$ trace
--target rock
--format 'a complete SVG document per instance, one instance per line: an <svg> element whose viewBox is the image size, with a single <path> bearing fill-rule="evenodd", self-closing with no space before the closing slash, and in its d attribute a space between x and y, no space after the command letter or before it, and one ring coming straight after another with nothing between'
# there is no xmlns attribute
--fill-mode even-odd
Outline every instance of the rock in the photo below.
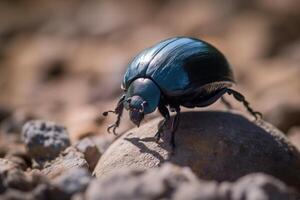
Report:
<svg viewBox="0 0 300 200"><path fill-rule="evenodd" d="M0 199L3 200L48 200L57 199L64 200L62 195L48 184L46 184L42 183L44 184L39 184L34 190L26 192L27 191L22 191L11 188L7 189L8 190L4 193L0 195Z"/></svg>
<svg viewBox="0 0 300 200"><path fill-rule="evenodd" d="M33 120L35 121L30 121L25 124L22 131L22 137L24 142L27 147L29 153L32 158L39 163L41 163L47 160L51 160L58 156L61 151L62 151L70 145L70 141L66 128L53 122L44 121L40 120Z"/></svg>
<svg viewBox="0 0 300 200"><path fill-rule="evenodd" d="M176 133L176 149L172 155L169 143L170 139L170 133L163 134L162 139L159 143L155 142L154 136L157 130L157 126L162 118L155 119L138 128L130 130L113 143L101 157L94 171L95 177L102 177L122 168L135 168L146 169L156 167L167 161L182 166L189 166L200 178L219 181L233 181L244 175L255 172L263 172L274 176L300 189L300 158L298 150L290 144L282 133L264 121L260 121L256 124L237 114L221 112L189 112L182 113L179 127Z"/></svg>
<svg viewBox="0 0 300 200"><path fill-rule="evenodd" d="M94 142L94 141L89 138L86 137L78 142L75 147L81 152L83 153L86 160L88 162L90 171L93 171L101 155L101 154L98 148Z"/></svg>
<svg viewBox="0 0 300 200"><path fill-rule="evenodd" d="M20 166L14 162L6 159L0 159L0 173L2 189L1 188L2 192L10 188L16 189L22 191L30 191L34 189L37 185L45 181L45 179L37 173L27 173L21 170L21 166Z"/></svg>
<svg viewBox="0 0 300 200"><path fill-rule="evenodd" d="M62 174L71 169L76 168L84 168L88 169L88 164L84 158L84 155L75 148L73 147L69 147L63 151L60 156L50 162L45 164L44 169L41 170L41 173L45 175L49 178L52 179Z"/></svg>
<svg viewBox="0 0 300 200"><path fill-rule="evenodd" d="M0 158L0 194L4 192L6 189L5 178L7 173L12 170L17 169L19 169L19 166L15 163L9 160Z"/></svg>
<svg viewBox="0 0 300 200"><path fill-rule="evenodd" d="M178 200L182 199L197 200L215 199L222 200L270 200L268 199L277 200L296 200L299 194L289 188L282 182L277 179L265 174L259 173L254 173L242 177L233 183L226 182L218 183L210 181L201 181L195 184L185 184L176 191L175 191L172 199Z"/></svg>
<svg viewBox="0 0 300 200"><path fill-rule="evenodd" d="M14 151L8 151L4 158L9 160L13 162L18 165L21 169L25 171L27 168L31 166L31 160L27 153L25 152L25 148L21 150L21 149L16 148Z"/></svg>
<svg viewBox="0 0 300 200"><path fill-rule="evenodd" d="M59 189L61 191L66 194L67 197L69 198L75 194L77 193L81 193L85 191L88 185L92 179L91 174L86 169L82 168L75 168L67 171L53 180L53 185Z"/></svg>
<svg viewBox="0 0 300 200"><path fill-rule="evenodd" d="M144 199L162 199L165 197L170 197L174 190L184 183L193 182L197 182L196 176L187 168L182 169L174 165L167 164L162 167L153 169L146 171L139 169L123 169L114 173L109 176L102 178L104 179L93 180L87 190L86 195L86 199L93 200L112 199L110 200L119 199L125 200Z"/></svg>
<svg viewBox="0 0 300 200"><path fill-rule="evenodd" d="M85 199L92 200L102 200L106 199L115 200L120 199L124 200L139 199L147 200L164 199L170 199L179 200L183 199L196 200L206 200L210 199L227 200L262 200L275 199L296 200L296 193L280 181L270 176L263 174L250 174L239 179L235 183L225 182L219 183L215 181L209 181L199 180L188 167L183 168L169 163L165 163L160 167L146 170L138 169L122 169L97 180L93 180L86 192Z"/></svg>
<svg viewBox="0 0 300 200"><path fill-rule="evenodd" d="M44 178L38 174L28 174L23 172L23 171L16 169L11 169L13 170L9 170L5 176L3 183L6 188L13 188L22 191L30 191L34 189L37 185L43 182L44 182Z"/></svg>
<svg viewBox="0 0 300 200"><path fill-rule="evenodd" d="M231 195L230 195L232 199L243 200L243 199L252 200L265 200L263 199L281 200L285 199L290 200L296 200L297 195L294 191L289 188L282 182L268 175L258 173L256 174L251 174L243 177L233 184L231 190Z"/></svg>
<svg viewBox="0 0 300 200"><path fill-rule="evenodd" d="M0 158L0 175L3 176L1 175L5 174L11 170L16 169L21 169L18 167L20 166L15 163L7 159Z"/></svg>
<svg viewBox="0 0 300 200"><path fill-rule="evenodd" d="M4 194L0 195L0 199L3 200L36 200L36 199L33 194L17 190L13 189L8 189L10 190L7 190Z"/></svg>

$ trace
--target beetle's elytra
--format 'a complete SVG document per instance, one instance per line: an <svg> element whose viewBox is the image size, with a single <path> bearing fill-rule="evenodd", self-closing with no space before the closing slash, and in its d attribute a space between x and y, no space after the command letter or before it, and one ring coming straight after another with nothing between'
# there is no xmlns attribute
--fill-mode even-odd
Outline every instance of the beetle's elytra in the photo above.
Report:
<svg viewBox="0 0 300 200"><path fill-rule="evenodd" d="M104 116L111 112L115 113L118 116L116 122L108 127L108 132L112 129L114 133L120 122L124 107L129 111L130 118L133 123L139 126L145 115L154 112L157 108L165 120L159 127L155 136L158 141L162 132L170 118L169 110L177 112L173 120L171 130L172 136L171 143L174 148L175 140L174 135L179 124L180 112L180 106L191 108L196 107L205 107L215 102L226 93L234 96L236 100L240 101L255 118L261 116L261 114L252 110L242 94L230 88L234 82L232 71L230 66L223 54L214 47L208 43L198 39L187 37L175 37L160 42L138 54L129 65L124 77L122 85L124 93L117 104L115 110L104 112Z"/></svg>

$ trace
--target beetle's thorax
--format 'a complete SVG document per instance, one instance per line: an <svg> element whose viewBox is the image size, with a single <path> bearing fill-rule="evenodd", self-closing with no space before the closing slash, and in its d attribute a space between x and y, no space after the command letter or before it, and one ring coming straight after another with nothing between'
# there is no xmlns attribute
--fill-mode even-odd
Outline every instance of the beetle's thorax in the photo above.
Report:
<svg viewBox="0 0 300 200"><path fill-rule="evenodd" d="M131 83L127 91L126 92L126 99L130 99L130 102L128 106L126 106L126 109L134 108L139 109L142 107L142 103L144 107L143 108L144 114L147 114L153 112L156 108L160 100L160 96L161 94L160 90L156 84L150 79L146 78L138 78Z"/></svg>

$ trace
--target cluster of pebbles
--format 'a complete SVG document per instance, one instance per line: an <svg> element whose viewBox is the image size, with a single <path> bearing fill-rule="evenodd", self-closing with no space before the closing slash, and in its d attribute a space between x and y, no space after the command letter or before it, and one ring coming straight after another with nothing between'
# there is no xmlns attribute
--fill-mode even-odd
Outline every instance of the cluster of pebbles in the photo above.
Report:
<svg viewBox="0 0 300 200"><path fill-rule="evenodd" d="M63 126L50 121L34 120L28 121L22 128L22 140L27 149L22 152L6 153L0 160L0 199L14 200L65 199L79 200L138 199L207 199L236 200L295 199L299 197L297 192L300 188L300 158L298 150L292 146L282 133L264 121L254 123L238 114L226 112L194 112L182 114L182 119L176 137L176 148L173 152L168 142L170 136L167 132L163 135L161 141L156 143L153 137L157 125L161 119L157 118L145 124L138 129L132 129L125 133L106 149L100 145L106 142L97 142L102 136L97 138L85 137L75 144L71 143L67 129Z"/></svg>

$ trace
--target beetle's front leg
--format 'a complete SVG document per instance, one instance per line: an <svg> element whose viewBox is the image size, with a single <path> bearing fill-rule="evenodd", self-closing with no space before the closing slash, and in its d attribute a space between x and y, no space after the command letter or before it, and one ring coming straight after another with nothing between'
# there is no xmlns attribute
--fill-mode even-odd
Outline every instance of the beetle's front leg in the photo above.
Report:
<svg viewBox="0 0 300 200"><path fill-rule="evenodd" d="M160 103L158 107L158 110L160 113L164 118L164 119L160 124L159 122L158 129L158 130L154 137L155 137L157 142L160 140L161 136L161 134L164 130L167 125L170 118L170 116L169 111L167 107L161 103Z"/></svg>
<svg viewBox="0 0 300 200"><path fill-rule="evenodd" d="M116 135L117 135L116 132L116 128L118 128L120 124L121 117L123 113L124 108L124 104L123 103L125 99L125 95L123 95L118 102L118 103L114 111L110 110L103 113L104 116L107 116L109 112L115 113L117 115L117 119L116 122L108 126L107 130L110 134L111 133L111 129L113 129L113 133Z"/></svg>

